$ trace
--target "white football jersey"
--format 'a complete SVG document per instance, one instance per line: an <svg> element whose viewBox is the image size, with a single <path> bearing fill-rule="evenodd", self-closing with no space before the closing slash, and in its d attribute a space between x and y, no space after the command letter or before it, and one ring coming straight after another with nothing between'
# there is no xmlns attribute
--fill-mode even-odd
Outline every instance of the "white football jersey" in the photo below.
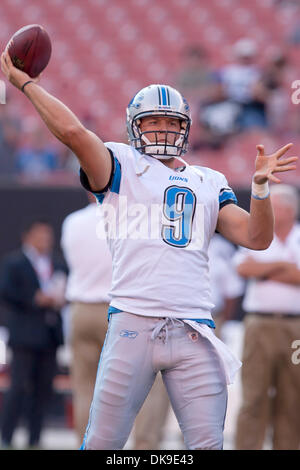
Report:
<svg viewBox="0 0 300 470"><path fill-rule="evenodd" d="M105 144L110 151L115 168L108 186L102 192L94 193L103 210L105 234L102 229L103 225L99 226L99 237L107 237L113 260L113 274L111 292L111 307L138 315L192 319L211 319L212 304L208 264L208 245L215 231L220 208L229 203L237 203L236 198L224 175L209 168L186 165L176 170L169 168L157 159L139 152L129 145L109 142ZM86 174L81 169L81 181L86 190L90 189Z"/></svg>

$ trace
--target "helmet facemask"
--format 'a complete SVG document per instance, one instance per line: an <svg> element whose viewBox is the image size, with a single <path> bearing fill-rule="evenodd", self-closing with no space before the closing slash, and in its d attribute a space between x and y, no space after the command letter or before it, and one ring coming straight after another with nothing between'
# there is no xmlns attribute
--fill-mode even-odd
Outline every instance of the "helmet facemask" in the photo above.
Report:
<svg viewBox="0 0 300 470"><path fill-rule="evenodd" d="M167 117L175 118L180 121L180 131L160 130L140 131L141 117L137 116L132 122L132 131L134 138L130 141L134 147L141 152L162 160L181 156L186 152L187 146L187 139L188 137L190 124L186 118L180 118L177 116L167 114ZM163 114L156 114L158 115L150 114L155 117L159 117ZM151 133L151 141L149 138ZM155 136L154 142L153 140L153 136Z"/></svg>

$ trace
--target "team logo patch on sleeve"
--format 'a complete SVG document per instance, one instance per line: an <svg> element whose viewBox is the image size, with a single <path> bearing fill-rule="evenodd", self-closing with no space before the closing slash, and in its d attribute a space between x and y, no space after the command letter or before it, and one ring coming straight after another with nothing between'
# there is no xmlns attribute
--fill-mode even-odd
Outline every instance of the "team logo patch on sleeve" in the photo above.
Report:
<svg viewBox="0 0 300 470"><path fill-rule="evenodd" d="M120 335L122 337L126 337L132 339L136 338L138 336L138 332L137 331L121 330Z"/></svg>

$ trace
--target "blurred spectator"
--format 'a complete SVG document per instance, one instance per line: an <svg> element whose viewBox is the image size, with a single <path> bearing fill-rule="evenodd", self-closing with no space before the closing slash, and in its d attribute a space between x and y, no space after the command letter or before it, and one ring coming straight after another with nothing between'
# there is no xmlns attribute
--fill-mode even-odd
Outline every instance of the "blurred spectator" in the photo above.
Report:
<svg viewBox="0 0 300 470"><path fill-rule="evenodd" d="M198 150L204 147L209 147L218 150L226 144L227 139L238 131L237 121L240 111L240 107L235 103L221 99L222 100L203 104L199 107L198 120L205 132L205 138L202 137L199 141L194 144L194 150Z"/></svg>
<svg viewBox="0 0 300 470"><path fill-rule="evenodd" d="M289 125L289 109L290 97L286 81L287 81L287 73L288 61L287 57L282 50L276 49L271 52L262 71L262 75L255 87L256 97L261 99L261 105L264 110L270 131L276 133L277 136L283 132L286 131Z"/></svg>
<svg viewBox="0 0 300 470"><path fill-rule="evenodd" d="M5 257L1 266L0 287L1 296L6 303L9 309L8 323L9 339L8 345L12 352L12 361L10 365L11 384L3 406L2 423L2 444L3 448L9 448L12 443L13 435L23 411L24 397L28 398L27 407L29 438L29 447L35 447L39 446L42 427L56 369L56 350L63 342L62 324L60 310L64 302L64 296L65 276L63 266L54 260L52 253L54 239L52 227L46 222L42 220L35 220L24 230L21 249Z"/></svg>
<svg viewBox="0 0 300 470"><path fill-rule="evenodd" d="M191 106L192 115L196 116L191 129L190 138L190 148L193 152L203 148L219 148L223 143L218 133L210 123L208 118L208 114L211 109L216 109L212 106L220 100L219 86L215 72L211 64L211 60L205 49L198 45L192 45L183 50L180 71L174 79L174 86L180 90Z"/></svg>
<svg viewBox="0 0 300 470"><path fill-rule="evenodd" d="M52 171L58 169L59 165L59 159L57 151L49 145L46 137L44 128L38 127L29 134L29 139L28 143L20 148L17 153L16 160L16 169L19 174L33 180L39 180Z"/></svg>
<svg viewBox="0 0 300 470"><path fill-rule="evenodd" d="M295 6L299 6L299 0L273 0L273 2L274 6L278 6L280 7L287 8Z"/></svg>
<svg viewBox="0 0 300 470"><path fill-rule="evenodd" d="M7 104L0 104L0 173L2 177L5 176L5 177L10 176L15 173L16 159L17 146L20 132L20 122L17 117L12 117L9 111L9 107L7 102Z"/></svg>
<svg viewBox="0 0 300 470"><path fill-rule="evenodd" d="M243 307L247 314L245 318L245 330L242 375L242 387L243 393L242 404L237 421L236 436L236 449L258 450L263 448L267 430L272 429L272 448L278 450L295 450L299 448L300 440L300 406L299 402L300 384L299 366L292 361L292 343L300 338L300 225L296 222L298 213L299 201L297 190L293 187L284 184L271 186L271 196L275 217L275 235L272 243L267 250L255 251L240 249L235 259L239 274L247 280L246 290Z"/></svg>
<svg viewBox="0 0 300 470"><path fill-rule="evenodd" d="M75 174L78 178L80 167L78 160L73 152L66 146L62 146L60 150L59 158L60 164L60 169L67 173Z"/></svg>
<svg viewBox="0 0 300 470"><path fill-rule="evenodd" d="M96 204L94 195L90 195L90 204L85 208L72 213L63 221L61 244L69 270L69 274L66 292L66 299L71 303L70 340L72 351L71 373L73 392L73 400L75 428L79 442L81 443L88 423L89 411L92 399L99 359L107 330L109 293L112 274L112 262L106 239L102 239L97 235L97 231L103 223L100 208Z"/></svg>
<svg viewBox="0 0 300 470"><path fill-rule="evenodd" d="M289 26L287 35L286 40L288 45L296 46L296 47L300 45L300 21L299 17L300 11L300 5L299 0L272 0L279 11L278 14L289 20Z"/></svg>
<svg viewBox="0 0 300 470"><path fill-rule="evenodd" d="M300 44L300 20L293 28L291 33L290 34L288 39L290 44L297 46L299 46Z"/></svg>
<svg viewBox="0 0 300 470"><path fill-rule="evenodd" d="M180 89L182 93L189 102L195 99L201 102L209 100L211 96L214 96L214 72L211 66L209 57L206 51L203 47L196 45L192 45L183 50L180 71L175 79L176 86Z"/></svg>
<svg viewBox="0 0 300 470"><path fill-rule="evenodd" d="M233 319L237 306L237 302L244 292L244 282L237 273L232 261L234 255L236 251L236 247L222 236L216 233L211 239L208 251L211 286L213 302L215 306L212 312L213 318L216 325L215 333L221 338L222 336L222 328L225 322Z"/></svg>
<svg viewBox="0 0 300 470"><path fill-rule="evenodd" d="M267 123L265 111L265 101L263 96L256 94L256 86L261 78L261 72L256 62L257 58L257 48L255 43L252 39L244 38L237 41L233 46L234 62L223 67L219 73L219 78L224 100L227 104L232 106L231 115L227 108L227 115L224 114L224 121L228 120L228 126L231 131L235 129L242 131L254 127L265 127Z"/></svg>
<svg viewBox="0 0 300 470"><path fill-rule="evenodd" d="M196 151L204 148L219 149L226 144L227 139L239 132L255 127L267 127L266 102L266 96L257 87L262 75L257 63L257 51L255 42L251 39L243 38L236 42L233 47L234 62L224 66L219 71L215 71L207 65L207 55L202 54L201 61L193 61L193 67L187 68L187 77L191 77L189 83L193 83L192 76L197 84L197 78L202 73L196 73L197 67L202 71L203 77L195 88L199 92L198 100L193 95L193 100L198 104L195 112L197 127L193 129L194 136L191 143L191 150ZM186 72L182 72L184 78Z"/></svg>

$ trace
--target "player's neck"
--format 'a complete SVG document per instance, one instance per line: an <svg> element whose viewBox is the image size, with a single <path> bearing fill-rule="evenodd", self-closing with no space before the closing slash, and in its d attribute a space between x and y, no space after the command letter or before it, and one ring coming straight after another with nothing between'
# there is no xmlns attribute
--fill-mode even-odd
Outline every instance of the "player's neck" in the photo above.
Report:
<svg viewBox="0 0 300 470"><path fill-rule="evenodd" d="M169 168L175 170L178 168L182 168L183 166L183 161L178 159L174 157L167 160L160 160L161 162L162 163Z"/></svg>

